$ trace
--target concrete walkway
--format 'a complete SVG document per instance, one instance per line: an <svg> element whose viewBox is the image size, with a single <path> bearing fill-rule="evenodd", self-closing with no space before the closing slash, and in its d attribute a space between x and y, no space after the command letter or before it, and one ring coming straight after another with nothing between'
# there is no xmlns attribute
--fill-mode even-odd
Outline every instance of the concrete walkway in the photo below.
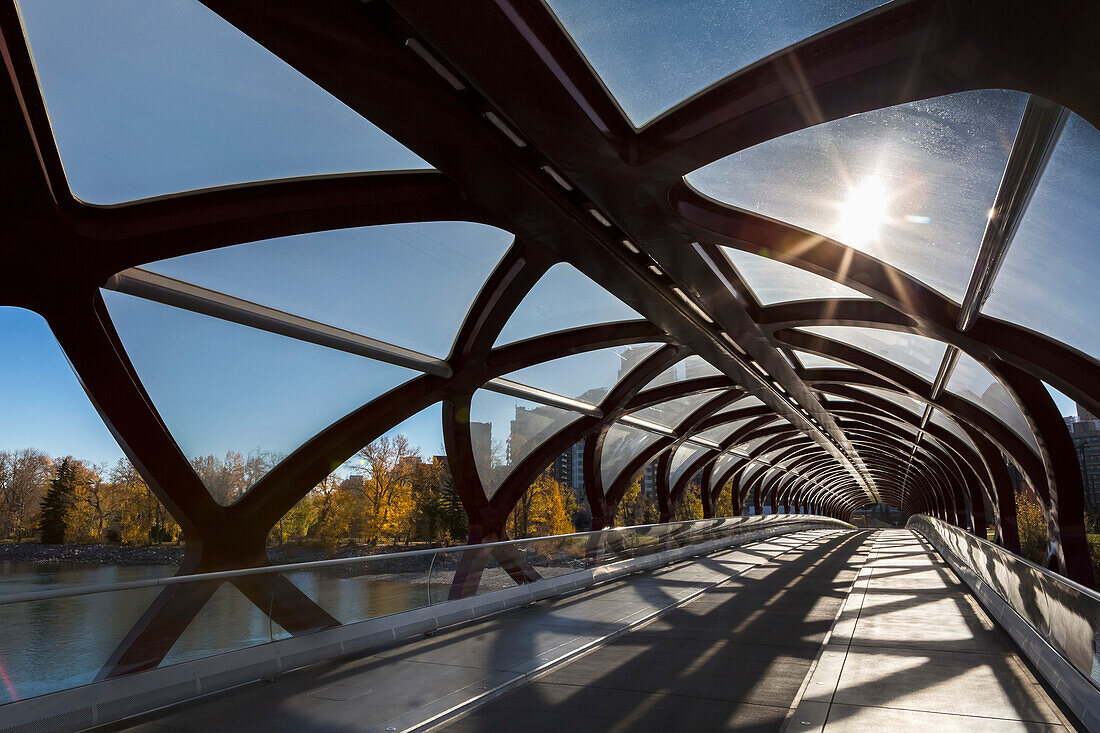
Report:
<svg viewBox="0 0 1100 733"><path fill-rule="evenodd" d="M595 648L718 586L731 592L742 584L730 585L765 565L772 573L824 547L850 541L851 534L840 531L808 531L777 537L617 581L460 626L417 641L349 661L318 665L287 674L274 682L252 684L98 730L141 732L194 731L203 733L257 731L420 731L453 716L457 711L494 699L590 649ZM836 611L820 624L816 639L799 652L801 670L795 672L800 682ZM838 609L845 593L830 586L821 589Z"/></svg>
<svg viewBox="0 0 1100 733"><path fill-rule="evenodd" d="M866 564L810 679L789 730L836 732L874 731L936 733L943 731L1064 731L1071 728L1015 652L1011 641L989 618L940 556L921 537L903 529L879 531Z"/></svg>
<svg viewBox="0 0 1100 733"><path fill-rule="evenodd" d="M534 682L476 710L442 729L451 733L486 733L517 730L527 733L621 731L711 731L720 730L777 731L785 727L804 682L849 593L866 556L870 534L865 532L832 532L742 574L639 629L558 668Z"/></svg>

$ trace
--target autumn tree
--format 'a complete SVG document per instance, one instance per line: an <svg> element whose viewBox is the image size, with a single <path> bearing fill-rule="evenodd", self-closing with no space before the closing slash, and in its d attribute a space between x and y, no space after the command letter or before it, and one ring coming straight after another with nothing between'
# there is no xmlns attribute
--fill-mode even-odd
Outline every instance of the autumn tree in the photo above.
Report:
<svg viewBox="0 0 1100 733"><path fill-rule="evenodd" d="M99 467L76 460L72 460L71 465L75 478L70 510L66 519L66 536L69 542L78 543L91 543L104 541L108 522L114 511L117 500L117 493L112 485L104 479L103 472Z"/></svg>
<svg viewBox="0 0 1100 733"><path fill-rule="evenodd" d="M576 508L576 502L572 490L554 479L552 472L549 468L540 474L524 493L510 515L506 524L506 530L511 537L519 538L573 533L575 529L572 519Z"/></svg>
<svg viewBox="0 0 1100 733"><path fill-rule="evenodd" d="M411 478L420 461L419 452L411 447L403 434L392 437L383 437L367 445L356 454L359 465L357 470L363 481L361 491L364 507L362 518L364 534L371 546L376 546L381 536L386 533L395 538L406 535L412 516Z"/></svg>
<svg viewBox="0 0 1100 733"><path fill-rule="evenodd" d="M1022 556L1041 566L1046 558L1048 542L1048 536L1046 520L1042 509L1034 498L1022 491L1016 494L1017 525L1021 551Z"/></svg>
<svg viewBox="0 0 1100 733"><path fill-rule="evenodd" d="M703 510L700 485L696 480L692 480L684 489L683 493L676 507L672 517L673 521L680 521L697 520L703 518Z"/></svg>
<svg viewBox="0 0 1100 733"><path fill-rule="evenodd" d="M633 526L656 523L659 518L659 510L655 497L642 491L641 483L643 474L639 474L624 493L617 507L615 521L615 526Z"/></svg>
<svg viewBox="0 0 1100 733"><path fill-rule="evenodd" d="M741 513L734 508L734 495L737 489L728 482L720 491L715 507L715 517L721 518L726 517L739 516Z"/></svg>

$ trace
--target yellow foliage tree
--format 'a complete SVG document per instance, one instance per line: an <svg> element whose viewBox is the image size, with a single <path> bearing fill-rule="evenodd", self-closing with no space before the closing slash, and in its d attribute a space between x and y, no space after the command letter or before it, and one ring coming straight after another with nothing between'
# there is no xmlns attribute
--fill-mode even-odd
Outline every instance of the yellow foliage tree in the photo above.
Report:
<svg viewBox="0 0 1100 733"><path fill-rule="evenodd" d="M573 515L576 509L576 501L571 489L555 480L548 469L538 476L521 498L510 515L506 525L506 530L510 537L519 538L565 534L574 532Z"/></svg>
<svg viewBox="0 0 1100 733"><path fill-rule="evenodd" d="M1030 495L1022 491L1016 494L1017 525L1022 556L1038 564L1043 564L1046 557L1048 542L1048 534L1046 521L1041 507Z"/></svg>
<svg viewBox="0 0 1100 733"><path fill-rule="evenodd" d="M674 513L673 518L674 521L685 521L703 519L703 509L700 485L692 481L686 486Z"/></svg>

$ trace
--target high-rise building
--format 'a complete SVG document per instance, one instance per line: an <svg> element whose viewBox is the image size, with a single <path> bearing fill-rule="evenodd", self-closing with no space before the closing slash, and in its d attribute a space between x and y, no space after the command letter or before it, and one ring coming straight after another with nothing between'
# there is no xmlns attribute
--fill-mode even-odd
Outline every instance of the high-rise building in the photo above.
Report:
<svg viewBox="0 0 1100 733"><path fill-rule="evenodd" d="M1071 425L1071 435L1077 454L1082 476L1085 502L1100 504L1100 422L1084 408L1077 405L1078 419Z"/></svg>

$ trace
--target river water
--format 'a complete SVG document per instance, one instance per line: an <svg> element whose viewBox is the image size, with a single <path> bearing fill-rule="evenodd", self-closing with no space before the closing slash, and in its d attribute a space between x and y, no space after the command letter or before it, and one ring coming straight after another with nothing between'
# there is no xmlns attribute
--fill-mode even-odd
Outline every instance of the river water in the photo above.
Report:
<svg viewBox="0 0 1100 733"><path fill-rule="evenodd" d="M91 682L118 645L162 590L148 588L4 605L0 605L0 703L30 697ZM390 573L380 578L357 575L346 567L288 574L291 581L338 620L347 623L427 605L429 601L427 563L423 569L402 567L400 573ZM173 646L162 666L204 657L289 636L232 585L223 583ZM23 562L4 562L0 564L0 595L52 589L81 584L104 584L171 576L176 570L171 566L105 566L39 565ZM446 596L450 577L433 577L430 600L437 602Z"/></svg>

